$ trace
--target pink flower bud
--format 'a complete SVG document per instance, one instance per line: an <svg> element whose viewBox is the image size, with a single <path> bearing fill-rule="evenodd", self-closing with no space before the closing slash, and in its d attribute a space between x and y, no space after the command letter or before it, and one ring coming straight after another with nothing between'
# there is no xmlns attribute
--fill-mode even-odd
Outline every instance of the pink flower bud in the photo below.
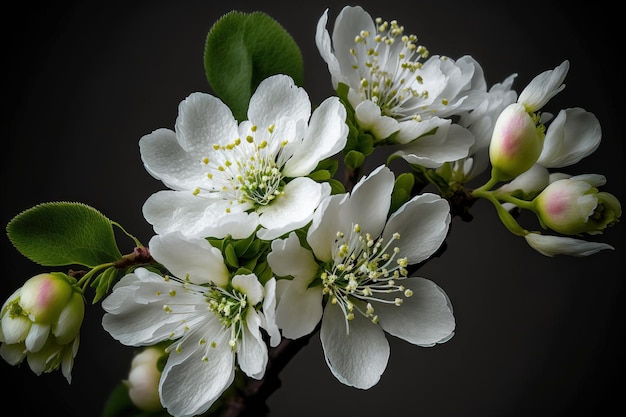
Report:
<svg viewBox="0 0 626 417"><path fill-rule="evenodd" d="M496 121L490 145L489 152L491 163L500 180L509 180L527 171L535 164L541 153L543 146L544 134L538 127L523 105L518 103L513 103L504 109Z"/></svg>
<svg viewBox="0 0 626 417"><path fill-rule="evenodd" d="M51 324L57 320L62 310L69 301L73 291L71 285L68 280L61 275L44 273L33 277L26 281L22 288L19 304L32 321L42 324Z"/></svg>
<svg viewBox="0 0 626 417"><path fill-rule="evenodd" d="M621 206L618 200L611 194L599 191L589 183L576 177L561 179L552 183L541 192L534 201L538 216L544 226L562 234L573 235L582 233L595 234L601 233L606 227L615 223L621 215Z"/></svg>

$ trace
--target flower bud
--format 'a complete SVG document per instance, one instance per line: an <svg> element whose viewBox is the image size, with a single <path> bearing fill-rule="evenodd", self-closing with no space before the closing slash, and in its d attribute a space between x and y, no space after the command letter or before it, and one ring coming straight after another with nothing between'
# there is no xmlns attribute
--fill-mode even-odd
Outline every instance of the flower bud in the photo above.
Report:
<svg viewBox="0 0 626 417"><path fill-rule="evenodd" d="M50 372L62 366L63 373L69 383L73 360L78 348L80 328L84 317L84 301L80 290L74 286L73 280L63 273L44 273L35 276L26 281L23 286L14 292L4 304L0 313L0 356L12 365L19 365L26 356L32 371L39 375L42 372Z"/></svg>
<svg viewBox="0 0 626 417"><path fill-rule="evenodd" d="M552 183L541 192L534 201L536 211L543 226L563 234L572 235L583 233L594 234L600 234L606 227L616 223L621 215L621 204L614 195L604 192L599 192L593 185L590 180L594 176L578 176L559 180Z"/></svg>
<svg viewBox="0 0 626 417"><path fill-rule="evenodd" d="M154 411L162 408L159 397L158 388L161 373L158 368L157 363L164 353L162 349L155 347L149 347L134 357L131 363L131 368L127 382L129 396L134 405L138 408L144 411Z"/></svg>
<svg viewBox="0 0 626 417"><path fill-rule="evenodd" d="M514 103L504 109L496 121L489 149L490 161L499 180L509 180L529 170L535 163L539 157L543 148L544 134L541 128L537 126L534 120L522 104Z"/></svg>

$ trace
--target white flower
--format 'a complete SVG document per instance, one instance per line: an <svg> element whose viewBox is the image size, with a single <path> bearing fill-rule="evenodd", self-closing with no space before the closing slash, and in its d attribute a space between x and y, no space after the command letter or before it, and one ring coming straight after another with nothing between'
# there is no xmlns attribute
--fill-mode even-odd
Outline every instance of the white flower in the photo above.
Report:
<svg viewBox="0 0 626 417"><path fill-rule="evenodd" d="M187 236L204 237L223 237L229 234L234 238L247 238L260 224L259 237L269 240L307 224L320 200L331 192L327 183L318 183L305 176L312 172L320 161L337 153L345 146L348 130L345 122L346 112L337 97L327 98L311 115L311 105L306 91L294 85L293 80L285 75L276 75L262 81L251 98L248 113L249 120L238 125L229 108L217 98L203 93L193 93L180 104L175 132L167 129L159 129L141 138L140 143L141 157L148 172L172 189L155 193L144 203L143 214L159 235L179 230Z"/></svg>
<svg viewBox="0 0 626 417"><path fill-rule="evenodd" d="M369 14L360 7L345 6L339 14L335 22L332 38L326 29L328 9L324 13L317 24L316 43L322 57L326 61L335 90L341 82L349 87L348 99L353 108L361 130L371 132L378 141L390 138L395 143L406 144L447 123L445 118L473 108L482 101L486 90L482 70L473 58L465 56L456 61L442 56L430 56L427 49L416 44L416 35L404 35L404 28L395 21L387 22L379 18L374 21ZM447 139L456 145L448 147L467 156L467 150L474 141L466 136L454 137ZM421 157L430 158L431 145L425 144L419 153ZM460 158L451 154L447 160L451 161ZM439 161L435 157L432 165Z"/></svg>
<svg viewBox="0 0 626 417"><path fill-rule="evenodd" d="M364 389L376 385L387 364L390 351L385 332L420 346L431 346L445 341L452 337L455 325L450 303L445 293L434 282L418 277L408 277L407 266L427 259L439 248L446 236L450 220L449 207L446 201L432 194L424 194L411 199L387 219L395 176L387 167L381 166L359 182L350 194L334 195L326 198L317 210L307 235L310 251L301 246L295 233L291 233L288 238L272 242L272 250L268 256L268 262L276 276L292 276L294 280L278 280L279 298L275 318L285 337L295 339L310 333L321 320L320 336L327 363L335 376L344 384Z"/></svg>
<svg viewBox="0 0 626 417"><path fill-rule="evenodd" d="M185 279L160 275L143 268L139 268L122 278L101 305L106 311L101 324L116 339L128 346L146 346L169 340L172 344L165 350L169 355L159 383L159 395L164 406L173 416L192 416L204 413L233 381L235 372L235 358L242 371L251 377L260 379L264 374L268 358L267 349L260 330L264 329L270 334L270 344L275 347L281 339L278 329L272 319L275 302L275 278L269 279L264 288L254 274L235 275L227 286L227 270L219 265L217 254L204 239L185 239L179 235L154 236L150 242L151 253L162 254L169 253L169 258L159 260L170 270L178 271ZM195 266L189 269L189 274L181 274L190 259L195 259ZM205 270L199 267L202 262L206 262ZM197 245L196 250L188 251L192 245Z"/></svg>

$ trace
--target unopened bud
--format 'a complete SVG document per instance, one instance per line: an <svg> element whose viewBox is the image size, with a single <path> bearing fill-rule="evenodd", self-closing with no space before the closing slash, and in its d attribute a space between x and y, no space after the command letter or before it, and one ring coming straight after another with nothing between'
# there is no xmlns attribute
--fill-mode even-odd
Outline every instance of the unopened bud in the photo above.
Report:
<svg viewBox="0 0 626 417"><path fill-rule="evenodd" d="M534 201L538 216L543 225L559 233L570 235L583 233L594 234L600 234L606 227L616 223L621 215L621 204L614 195L604 192L600 192L591 184L583 179L583 176L557 180L552 183L541 192Z"/></svg>
<svg viewBox="0 0 626 417"><path fill-rule="evenodd" d="M131 368L127 382L129 392L129 396L134 405L138 408L145 411L154 411L162 408L159 397L158 388L161 373L158 368L157 364L164 352L161 348L149 347L134 357L131 363Z"/></svg>
<svg viewBox="0 0 626 417"><path fill-rule="evenodd" d="M490 160L499 180L510 180L527 171L533 166L539 157L543 148L544 134L537 126L533 119L522 104L514 103L504 109L496 121L489 149Z"/></svg>

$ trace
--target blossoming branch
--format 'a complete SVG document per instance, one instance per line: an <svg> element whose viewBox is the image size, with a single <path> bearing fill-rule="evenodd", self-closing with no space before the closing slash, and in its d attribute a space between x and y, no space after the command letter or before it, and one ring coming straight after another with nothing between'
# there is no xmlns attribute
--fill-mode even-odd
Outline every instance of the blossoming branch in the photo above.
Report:
<svg viewBox="0 0 626 417"><path fill-rule="evenodd" d="M140 156L146 171L165 186L146 200L140 211L155 233L146 246L124 227L87 204L62 201L39 204L15 216L7 226L8 237L19 252L34 263L51 268L73 268L40 274L26 280L4 303L0 312L0 356L11 365L26 363L36 375L59 370L70 384L86 305L99 303L104 310L102 326L116 341L140 351L130 365L128 379L111 396L105 415L198 416L236 415L251 406L253 397L267 398L274 388L265 388L311 336L318 332L326 364L335 379L348 386L367 390L380 382L391 354L388 335L424 348L452 341L457 325L451 299L436 280L417 276L418 269L435 256L443 256L454 215L470 221L473 204L481 198L490 203L506 231L524 240L537 255L586 257L614 247L595 239L621 219L621 204L613 194L601 190L608 178L596 173L572 175L566 170L594 152L601 145L601 127L593 113L578 107L559 109L556 116L546 110L552 98L563 91L570 64L567 60L536 75L519 93L513 87L517 73L489 86L480 63L469 54L456 59L426 47L398 21L374 18L359 5L341 9L330 32L328 10L322 11L313 38L330 75L324 74L336 94L314 104L302 84L304 65L298 46L282 27L265 13L227 13L209 29L204 54L205 69L211 92L194 92L181 101L172 127L153 130L138 139ZM368 172L365 167L375 151L386 152L386 161ZM119 232L134 243L134 252L122 255L117 239ZM406 170L394 173L391 161L401 162ZM272 50L281 50L281 59L275 59Z"/></svg>

